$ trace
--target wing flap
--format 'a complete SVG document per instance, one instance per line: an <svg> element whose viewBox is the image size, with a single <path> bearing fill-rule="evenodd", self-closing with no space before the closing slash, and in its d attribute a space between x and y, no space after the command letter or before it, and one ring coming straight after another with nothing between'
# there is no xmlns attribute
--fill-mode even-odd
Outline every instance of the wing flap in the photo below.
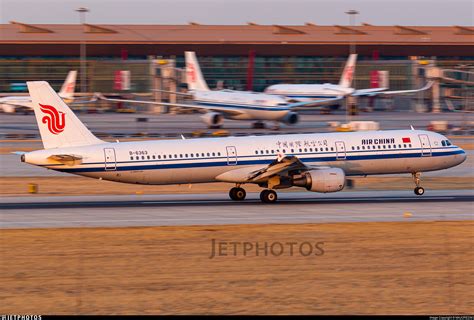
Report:
<svg viewBox="0 0 474 320"><path fill-rule="evenodd" d="M303 171L311 169L294 156L284 156L282 155L268 165L263 167L258 165L232 170L224 173L217 176L216 179L223 182L242 183L258 183L266 181L276 175L282 175L291 170L299 170Z"/></svg>

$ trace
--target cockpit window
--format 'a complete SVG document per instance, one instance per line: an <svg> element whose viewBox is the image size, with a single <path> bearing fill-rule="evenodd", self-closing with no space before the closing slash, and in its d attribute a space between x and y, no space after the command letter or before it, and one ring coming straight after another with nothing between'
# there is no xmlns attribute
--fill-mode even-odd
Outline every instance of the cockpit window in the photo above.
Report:
<svg viewBox="0 0 474 320"><path fill-rule="evenodd" d="M446 144L447 146L451 146L452 145L450 141L448 140L446 140Z"/></svg>
<svg viewBox="0 0 474 320"><path fill-rule="evenodd" d="M446 141L444 140L442 140L441 144L443 145L441 146L446 146Z"/></svg>

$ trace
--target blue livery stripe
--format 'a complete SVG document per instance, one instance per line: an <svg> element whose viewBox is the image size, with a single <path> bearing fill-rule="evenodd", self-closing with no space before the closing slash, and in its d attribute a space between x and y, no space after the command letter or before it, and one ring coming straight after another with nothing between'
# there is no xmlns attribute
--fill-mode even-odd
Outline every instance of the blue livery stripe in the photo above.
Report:
<svg viewBox="0 0 474 320"><path fill-rule="evenodd" d="M307 157L309 158L300 157L300 160L304 162L317 162L340 161L372 160L391 159L416 158L424 158L446 156L466 153L462 150L456 150L458 151L440 152L432 153L432 156L424 156L420 153L390 154L376 155L378 154L366 155L347 155L345 159L337 159L336 156L318 157ZM115 172L116 171L149 170L165 169L188 168L213 167L224 166L228 166L227 160L223 161L199 162L176 163L170 164L146 164L126 166L117 165ZM99 163L103 166L98 167L80 168L60 168L54 169L63 172L75 173L88 172L105 172L105 163ZM237 165L251 165L262 164L267 165L274 161L274 159L253 159L243 160L239 157ZM257 155L252 157L261 157Z"/></svg>

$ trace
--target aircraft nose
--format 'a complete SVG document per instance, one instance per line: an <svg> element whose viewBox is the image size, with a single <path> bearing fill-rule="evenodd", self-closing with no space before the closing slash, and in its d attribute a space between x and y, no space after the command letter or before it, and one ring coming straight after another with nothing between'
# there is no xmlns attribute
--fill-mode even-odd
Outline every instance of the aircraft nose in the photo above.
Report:
<svg viewBox="0 0 474 320"><path fill-rule="evenodd" d="M459 149L454 156L453 160L452 158L453 164L455 166L456 166L462 163L466 160L467 156L466 151L461 148L458 147Z"/></svg>
<svg viewBox="0 0 474 320"><path fill-rule="evenodd" d="M459 149L461 150L460 157L460 163L462 163L466 160L467 156L466 151L461 148Z"/></svg>

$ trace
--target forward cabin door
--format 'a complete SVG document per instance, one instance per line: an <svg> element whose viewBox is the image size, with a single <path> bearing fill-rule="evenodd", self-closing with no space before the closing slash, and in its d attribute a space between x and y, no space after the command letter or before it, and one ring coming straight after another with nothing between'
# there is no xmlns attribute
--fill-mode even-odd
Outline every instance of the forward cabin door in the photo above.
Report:
<svg viewBox="0 0 474 320"><path fill-rule="evenodd" d="M421 155L424 156L430 156L432 155L431 151L431 147L430 142L428 135L424 134L420 134L419 137L421 144Z"/></svg>
<svg viewBox="0 0 474 320"><path fill-rule="evenodd" d="M237 154L236 147L234 146L228 146L226 147L227 155L227 164L230 165L237 165Z"/></svg>
<svg viewBox="0 0 474 320"><path fill-rule="evenodd" d="M105 170L111 171L116 170L116 159L115 150L112 148L104 148L105 168Z"/></svg>
<svg viewBox="0 0 474 320"><path fill-rule="evenodd" d="M344 142L340 141L338 141L334 144L336 144L336 160L345 160L346 158L346 151Z"/></svg>

